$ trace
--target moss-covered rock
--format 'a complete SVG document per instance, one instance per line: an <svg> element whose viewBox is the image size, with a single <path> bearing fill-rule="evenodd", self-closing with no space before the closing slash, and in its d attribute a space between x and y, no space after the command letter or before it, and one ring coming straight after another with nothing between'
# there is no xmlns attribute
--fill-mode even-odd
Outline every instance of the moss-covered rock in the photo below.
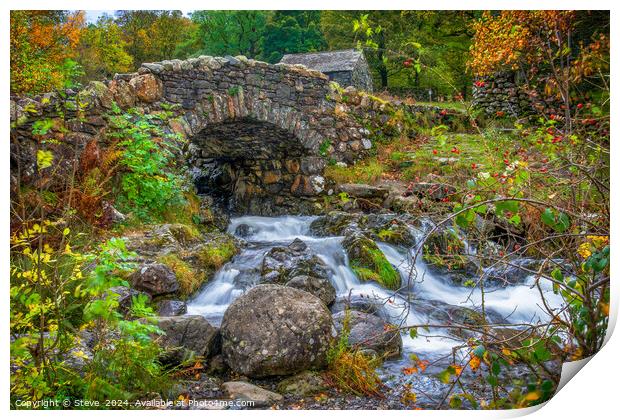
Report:
<svg viewBox="0 0 620 420"><path fill-rule="evenodd" d="M343 235L346 229L354 227L360 215L338 211L332 211L326 215L318 218L311 223L310 230L313 234L320 236L339 236Z"/></svg>
<svg viewBox="0 0 620 420"><path fill-rule="evenodd" d="M361 281L375 281L388 289L397 290L401 284L401 280L400 275L396 269L388 260L373 240L360 233L349 234L344 240L342 244L348 256L350 267Z"/></svg>
<svg viewBox="0 0 620 420"><path fill-rule="evenodd" d="M464 255L466 252L465 244L455 231L449 227L445 229L439 229L431 234L426 240L423 247L423 257L425 261L431 265L442 268L446 268L449 270L456 270L465 269L468 261Z"/></svg>
<svg viewBox="0 0 620 420"><path fill-rule="evenodd" d="M192 254L193 256L201 265L205 270L215 271L219 269L235 255L238 253L239 249L236 240L231 235L225 234L213 236L206 243L202 244L195 249Z"/></svg>

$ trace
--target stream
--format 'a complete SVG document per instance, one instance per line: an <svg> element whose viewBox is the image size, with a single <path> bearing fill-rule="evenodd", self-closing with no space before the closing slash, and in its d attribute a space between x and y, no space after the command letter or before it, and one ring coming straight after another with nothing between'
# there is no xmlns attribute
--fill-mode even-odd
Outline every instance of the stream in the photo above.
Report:
<svg viewBox="0 0 620 420"><path fill-rule="evenodd" d="M261 217L255 216L245 216L232 219L227 231L233 235L240 224L249 226L249 235L243 238L248 243L238 255L220 269L202 291L188 303L188 313L203 315L214 325L219 326L227 307L239 296L259 282L261 265L264 256L272 247L289 245L296 238L300 239L332 269L330 280L337 292L336 303L340 300L370 299L381 304L381 317L396 325L441 324L447 321L436 318L437 310L456 306L479 310L482 299L480 288L460 286L430 270L420 256L415 265L417 279L397 295L373 282L360 282L348 265L347 256L341 244L343 237L317 237L310 234L310 223L317 217L303 216ZM463 339L447 334L445 329L432 328L427 331L419 329L417 338L413 338L404 330L402 334L403 352L398 359L385 362L379 372L387 384L407 381L420 393L418 398L427 398L429 403L435 401L447 387L433 375L446 368L460 351L453 352L453 348L463 344ZM500 287L487 287L484 296L485 309L489 320L512 324L545 322L549 316L543 308L540 292L533 277L521 274L519 280ZM400 272L402 284L406 285L412 269L411 262L416 248L406 249L378 242L380 248L388 259ZM411 365L411 354L431 362L424 375L403 376L402 369ZM561 297L554 294L550 282L540 279L540 287L550 308L560 307L562 303ZM414 230L418 244L423 231Z"/></svg>

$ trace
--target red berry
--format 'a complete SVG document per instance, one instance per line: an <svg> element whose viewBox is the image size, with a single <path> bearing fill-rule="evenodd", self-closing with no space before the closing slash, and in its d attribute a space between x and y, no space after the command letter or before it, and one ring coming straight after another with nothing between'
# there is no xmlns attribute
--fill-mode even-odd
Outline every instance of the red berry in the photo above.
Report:
<svg viewBox="0 0 620 420"><path fill-rule="evenodd" d="M435 149L431 152L435 155L439 154L437 153L439 152Z"/></svg>
<svg viewBox="0 0 620 420"><path fill-rule="evenodd" d="M583 108L583 104L582 103L578 103L577 106L578 109L582 109Z"/></svg>

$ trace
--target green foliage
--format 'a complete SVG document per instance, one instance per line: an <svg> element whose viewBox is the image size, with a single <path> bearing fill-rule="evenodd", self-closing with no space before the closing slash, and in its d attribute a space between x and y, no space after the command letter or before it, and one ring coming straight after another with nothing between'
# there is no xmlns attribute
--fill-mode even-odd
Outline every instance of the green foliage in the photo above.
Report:
<svg viewBox="0 0 620 420"><path fill-rule="evenodd" d="M383 165L376 159L368 159L368 160L358 162L351 166L340 166L336 164L327 167L324 172L325 176L337 183L373 183L379 180L384 170Z"/></svg>
<svg viewBox="0 0 620 420"><path fill-rule="evenodd" d="M268 18L262 43L262 55L263 59L269 62L274 63L278 62L284 54L299 53L317 51L323 51L327 46L320 28L320 19L321 11L300 11L274 11L272 15Z"/></svg>
<svg viewBox="0 0 620 420"><path fill-rule="evenodd" d="M222 11L213 10L200 10L192 13L191 18L197 27L194 44L197 49L192 52L196 55L205 54L218 56L233 55L243 55L249 58L260 58L262 53L263 39L268 16L270 12L254 10Z"/></svg>
<svg viewBox="0 0 620 420"><path fill-rule="evenodd" d="M59 402L67 398L83 399L134 398L147 392L160 391L166 386L166 374L158 364L159 348L151 337L160 331L148 321L154 314L143 298L134 300L132 312L148 322L124 320L118 311L117 295L108 291L110 287L127 283L121 277L134 267L128 260L132 257L121 239L113 239L103 244L95 255L80 253L72 248L74 238L69 228L62 228L62 223L47 222L35 224L11 238L14 251L11 261L11 332L17 338L11 342L11 363L15 368L11 375L11 400L35 401L44 399ZM85 329L97 338L91 351L86 348L81 333ZM31 243L40 244L32 249Z"/></svg>
<svg viewBox="0 0 620 420"><path fill-rule="evenodd" d="M332 384L340 390L357 395L364 395L377 397L381 397L382 388L385 386L375 369L380 366L382 360L367 355L361 351L353 348L349 345L350 325L350 310L346 309L342 324L342 329L337 339L328 350L327 356L328 368L326 375L328 382Z"/></svg>
<svg viewBox="0 0 620 420"><path fill-rule="evenodd" d="M152 117L138 114L122 114L111 117L112 126L108 136L119 140L118 146L122 149L122 155L118 162L125 168L121 178L117 203L121 211L129 212L139 219L144 221L161 220L167 207L184 204L183 192L181 178L171 169L173 153L178 150L178 137L163 133L159 127L153 123Z"/></svg>

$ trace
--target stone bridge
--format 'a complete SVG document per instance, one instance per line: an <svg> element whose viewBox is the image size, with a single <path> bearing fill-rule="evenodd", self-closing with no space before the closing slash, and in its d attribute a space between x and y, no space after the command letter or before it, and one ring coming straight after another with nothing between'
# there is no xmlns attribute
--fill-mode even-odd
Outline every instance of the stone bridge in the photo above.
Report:
<svg viewBox="0 0 620 420"><path fill-rule="evenodd" d="M183 157L198 191L222 198L239 213L266 214L307 211L299 202L311 203L325 188L322 172L328 159L352 162L373 146L366 129L348 113L339 111L340 104L334 98L334 89L324 74L299 66L280 64L273 65L240 57L203 57L143 64L136 73L116 75L111 81L91 82L80 92L68 91L67 95L47 94L32 98L11 97L12 147L12 171L20 160L22 176L34 175L36 143L42 139L32 134L33 121L59 118L58 101L74 103L64 114L68 131L64 133L60 145L49 145L58 149L77 142L81 151L91 141L105 142L105 131L111 110L116 106L122 109L138 108L146 114L171 113L171 117L161 124L164 131L180 133L188 142ZM67 151L57 150L56 156L71 159Z"/></svg>

